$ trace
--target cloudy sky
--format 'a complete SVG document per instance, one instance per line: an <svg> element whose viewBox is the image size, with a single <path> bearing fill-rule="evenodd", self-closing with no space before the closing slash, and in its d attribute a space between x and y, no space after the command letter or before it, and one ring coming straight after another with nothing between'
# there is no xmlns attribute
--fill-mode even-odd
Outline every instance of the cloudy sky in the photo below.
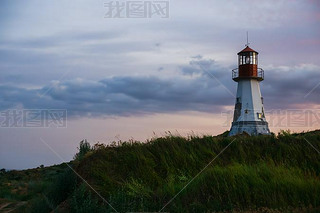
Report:
<svg viewBox="0 0 320 213"><path fill-rule="evenodd" d="M180 135L197 134L219 134L230 128L230 114L235 100L236 84L231 78L231 70L237 67L237 52L243 49L246 42L246 32L249 31L249 42L251 47L259 52L259 66L265 70L265 80L260 85L271 130L276 132L280 129L290 129L297 131L316 129L320 127L320 3L316 0L273 0L259 1L247 0L241 1L231 0L227 1L209 0L194 1L174 0L167 1L169 8L168 18L156 13L147 18L118 17L110 17L117 8L111 12L106 1L69 0L53 1L33 0L23 1L1 0L0 5L0 105L2 123L0 129L0 167L11 169L33 168L42 164L49 165L71 160L81 139L87 139L92 143L99 142L108 143L112 141L131 139L144 140L152 137L164 135L166 130ZM56 124L49 127L32 128L19 126L7 127L4 123L6 112L20 112L32 109L42 110L55 109L67 110L67 128L58 128ZM291 109L299 114L288 118L295 123L281 122ZM314 121L306 120L306 111ZM125 0L119 4L129 4ZM153 4L153 0L143 2Z"/></svg>

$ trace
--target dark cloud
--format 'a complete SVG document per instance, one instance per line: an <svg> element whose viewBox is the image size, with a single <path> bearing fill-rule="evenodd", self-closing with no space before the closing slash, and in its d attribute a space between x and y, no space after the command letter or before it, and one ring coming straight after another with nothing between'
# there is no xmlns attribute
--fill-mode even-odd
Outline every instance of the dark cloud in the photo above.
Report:
<svg viewBox="0 0 320 213"><path fill-rule="evenodd" d="M169 112L189 110L215 112L219 111L224 106L233 102L232 97L219 83L214 81L191 64L189 68L200 74L195 77L191 77L185 74L184 70L188 67L182 67L182 74L174 75L169 78L161 78L157 76L117 76L108 78L98 81L94 81L79 79L57 82L51 84L40 89L27 89L10 86L1 86L1 109L12 108L20 105L26 108L66 108L71 115L120 115L143 114L162 112Z"/></svg>
<svg viewBox="0 0 320 213"><path fill-rule="evenodd" d="M294 67L285 67L273 68L269 70L265 70L265 81L262 82L261 87L262 93L266 100L264 105L270 109L281 109L292 108L294 109L300 106L311 104L320 104L320 85L318 85L320 82L320 67L312 65L302 65Z"/></svg>
<svg viewBox="0 0 320 213"><path fill-rule="evenodd" d="M216 80L221 81L227 81L227 78L231 76L228 75L230 71L227 67L223 67L218 64L212 59L205 59L200 55L196 55L198 56L193 56L191 61L190 61L188 66L181 66L181 71L183 75L203 75Z"/></svg>
<svg viewBox="0 0 320 213"><path fill-rule="evenodd" d="M121 37L124 34L117 31L108 31L103 30L99 31L72 31L56 34L52 34L48 36L43 35L35 37L27 37L23 39L3 39L0 41L0 45L10 47L24 49L28 48L33 49L42 49L46 48L63 46L67 45L74 44L82 45L83 43L94 42L108 41L112 39Z"/></svg>
<svg viewBox="0 0 320 213"><path fill-rule="evenodd" d="M3 85L0 87L1 99L1 110L12 108L19 106L30 109L35 108L60 108L68 110L69 115L74 116L104 116L116 115L125 116L129 115L184 111L189 110L209 112L221 112L225 106L233 105L235 99L228 92L235 94L236 83L231 80L230 71L226 68L222 68L212 60L199 58L198 60L192 60L188 66L182 66L180 74L165 78L157 76L116 76L95 81L80 79L53 82L52 84L38 89L28 89ZM277 69L273 68L265 71L265 76L266 80L261 84L262 93L265 99L265 105L268 110L277 109L294 108L300 104L320 104L320 86L314 88L319 82L319 68L315 66L303 66L289 68L291 67ZM200 65L206 68L206 71L200 68ZM212 73L215 77L207 74Z"/></svg>

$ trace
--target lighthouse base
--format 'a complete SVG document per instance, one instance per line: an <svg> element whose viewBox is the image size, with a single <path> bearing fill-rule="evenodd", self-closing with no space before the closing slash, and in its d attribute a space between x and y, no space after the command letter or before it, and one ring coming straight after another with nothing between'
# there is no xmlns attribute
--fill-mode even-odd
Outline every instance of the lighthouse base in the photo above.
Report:
<svg viewBox="0 0 320 213"><path fill-rule="evenodd" d="M269 135L271 134L269 129L268 127L268 123L265 121L235 121L237 122L232 122L232 126L228 136L231 136L245 133L251 135Z"/></svg>

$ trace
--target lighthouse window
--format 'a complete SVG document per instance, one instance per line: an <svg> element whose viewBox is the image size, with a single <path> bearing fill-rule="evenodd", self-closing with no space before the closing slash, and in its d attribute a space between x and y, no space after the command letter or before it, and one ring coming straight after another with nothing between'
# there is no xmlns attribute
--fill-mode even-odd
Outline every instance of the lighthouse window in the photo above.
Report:
<svg viewBox="0 0 320 213"><path fill-rule="evenodd" d="M246 64L250 64L250 57L248 56L246 56L245 62Z"/></svg>
<svg viewBox="0 0 320 213"><path fill-rule="evenodd" d="M254 52L250 52L248 53L243 53L243 55L239 55L239 65L248 64L257 64L257 54Z"/></svg>
<svg viewBox="0 0 320 213"><path fill-rule="evenodd" d="M257 64L257 54L255 53L253 53L253 64Z"/></svg>

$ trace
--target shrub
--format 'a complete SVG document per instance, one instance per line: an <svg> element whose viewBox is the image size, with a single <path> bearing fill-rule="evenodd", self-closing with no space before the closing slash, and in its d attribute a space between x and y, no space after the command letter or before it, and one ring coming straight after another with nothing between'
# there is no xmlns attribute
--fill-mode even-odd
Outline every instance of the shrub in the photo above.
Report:
<svg viewBox="0 0 320 213"><path fill-rule="evenodd" d="M75 189L72 195L70 202L70 212L75 213L100 213L105 212L104 206L103 205L99 205L97 199L93 197L91 193L87 188L85 184L84 183L79 186L79 187Z"/></svg>
<svg viewBox="0 0 320 213"><path fill-rule="evenodd" d="M52 204L54 207L61 203L62 201L66 200L68 196L70 196L73 190L75 189L77 180L76 175L72 169L68 168L66 170L57 177L53 183L49 188L47 195L48 199Z"/></svg>
<svg viewBox="0 0 320 213"><path fill-rule="evenodd" d="M78 160L82 160L85 155L90 151L92 150L91 147L90 143L85 139L86 140L82 140L79 145L79 149L78 147L79 152L75 155L74 159Z"/></svg>

